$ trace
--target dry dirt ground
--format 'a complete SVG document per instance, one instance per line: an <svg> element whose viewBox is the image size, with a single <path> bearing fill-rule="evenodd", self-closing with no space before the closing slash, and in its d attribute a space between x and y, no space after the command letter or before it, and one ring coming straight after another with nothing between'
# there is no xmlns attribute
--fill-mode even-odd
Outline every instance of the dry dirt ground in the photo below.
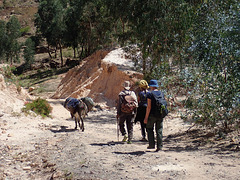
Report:
<svg viewBox="0 0 240 180"><path fill-rule="evenodd" d="M133 144L121 143L122 136L118 140L116 127L115 109L103 110L98 110L90 112L85 120L85 131L74 130L75 125L68 112L62 105L63 99L54 100L47 99L53 108L52 117L43 119L39 117L27 116L16 114L1 114L0 121L0 126L1 130L0 137L0 179L96 179L113 180L122 179L162 179L182 179L186 180L201 179L220 179L233 180L240 179L240 156L239 145L226 141L214 141L213 137L209 134L204 133L200 130L192 128L187 134L186 131L190 126L183 123L176 113L171 113L164 121L164 146L162 151L158 152L154 152L154 150L147 150L147 143L139 141L141 138L139 124L134 125L134 137Z"/></svg>

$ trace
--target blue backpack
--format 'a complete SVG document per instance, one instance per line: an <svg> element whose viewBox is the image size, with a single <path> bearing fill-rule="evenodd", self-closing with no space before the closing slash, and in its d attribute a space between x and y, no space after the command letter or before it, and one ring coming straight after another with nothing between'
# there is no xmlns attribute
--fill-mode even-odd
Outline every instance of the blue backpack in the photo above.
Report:
<svg viewBox="0 0 240 180"><path fill-rule="evenodd" d="M80 103L80 101L79 100L75 98L70 97L68 98L67 98L64 104L64 106L66 109L70 109L73 108L75 110Z"/></svg>

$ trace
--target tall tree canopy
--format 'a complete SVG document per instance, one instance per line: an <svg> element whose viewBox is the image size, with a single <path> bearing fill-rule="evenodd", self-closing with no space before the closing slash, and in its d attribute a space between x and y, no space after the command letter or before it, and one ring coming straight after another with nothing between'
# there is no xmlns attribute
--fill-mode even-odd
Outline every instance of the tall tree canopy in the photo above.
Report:
<svg viewBox="0 0 240 180"><path fill-rule="evenodd" d="M18 41L18 39L21 35L20 30L21 27L19 22L17 18L14 16L12 16L6 24L6 33L7 34L3 35L3 42L5 42L5 53L6 61L11 63L12 64L14 62L19 62L19 58L20 48L21 47ZM1 26L4 27L4 26L5 25Z"/></svg>
<svg viewBox="0 0 240 180"><path fill-rule="evenodd" d="M63 67L62 47L64 35L65 31L66 33L65 18L65 13L67 6L67 5L66 1L62 0L41 0L39 6L38 11L36 15L35 24L38 30L44 38L46 38L47 44L60 49L61 60L61 64ZM49 51L49 55L51 56L50 53Z"/></svg>

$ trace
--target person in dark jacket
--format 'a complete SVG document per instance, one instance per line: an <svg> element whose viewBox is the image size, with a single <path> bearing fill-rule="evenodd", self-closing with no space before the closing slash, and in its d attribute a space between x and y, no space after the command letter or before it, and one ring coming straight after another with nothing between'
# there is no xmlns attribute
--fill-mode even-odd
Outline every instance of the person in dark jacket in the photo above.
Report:
<svg viewBox="0 0 240 180"><path fill-rule="evenodd" d="M148 88L149 88L148 84L146 80L141 80L139 83L140 92L138 94L138 103L139 105L137 109L137 114L135 119L135 123L137 123L139 120L141 127L141 133L142 137L141 141L147 141L146 136L146 124L144 124L144 120L146 112L147 104L147 98Z"/></svg>
<svg viewBox="0 0 240 180"><path fill-rule="evenodd" d="M157 80L151 80L149 83L150 91L147 95L147 106L146 113L145 117L144 122L146 125L146 126L148 137L149 147L148 145L147 149L155 149L155 140L153 128L154 128L155 125L155 128L157 140L157 144L156 151L158 151L162 149L163 143L162 145L162 141L163 133L162 135L163 127L163 118L155 116L156 108L156 101L153 95L153 93L156 95L160 95L161 93L162 92L157 89L159 87L158 84Z"/></svg>
<svg viewBox="0 0 240 180"><path fill-rule="evenodd" d="M120 133L121 131L122 136L124 136L122 141L125 142L127 141L128 145L132 143L133 133L133 126L134 120L136 116L136 109L138 106L137 98L135 92L130 90L130 83L129 81L125 81L123 85L124 89L124 90L119 93L119 97L117 107L117 119L119 119L118 124L120 128ZM135 106L136 108L131 112L127 113L122 110L121 106L124 100L124 96L127 96L125 95L130 95L134 100ZM127 134L124 126L125 121L126 121L128 136Z"/></svg>

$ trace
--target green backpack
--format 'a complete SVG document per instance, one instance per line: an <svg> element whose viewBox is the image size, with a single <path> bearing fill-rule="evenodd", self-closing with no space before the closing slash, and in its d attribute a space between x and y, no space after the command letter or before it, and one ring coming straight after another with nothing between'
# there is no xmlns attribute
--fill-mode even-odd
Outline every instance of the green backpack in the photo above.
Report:
<svg viewBox="0 0 240 180"><path fill-rule="evenodd" d="M94 106L94 102L92 98L88 97L84 97L80 99L86 104L88 108L88 112L91 111Z"/></svg>

